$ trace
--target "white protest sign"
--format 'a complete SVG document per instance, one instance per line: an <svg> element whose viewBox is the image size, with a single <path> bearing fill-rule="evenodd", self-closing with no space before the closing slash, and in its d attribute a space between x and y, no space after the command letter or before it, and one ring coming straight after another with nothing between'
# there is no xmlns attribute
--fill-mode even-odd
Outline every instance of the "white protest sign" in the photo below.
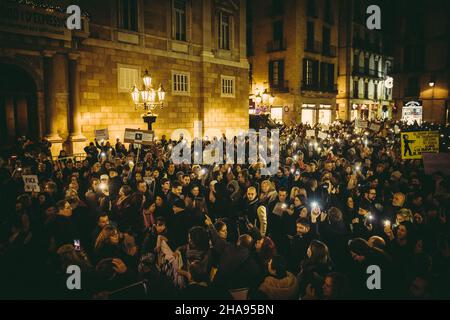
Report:
<svg viewBox="0 0 450 320"><path fill-rule="evenodd" d="M358 128L364 129L368 127L368 121L357 119L355 122L355 127Z"/></svg>
<svg viewBox="0 0 450 320"><path fill-rule="evenodd" d="M315 130L307 130L306 133L306 137L315 137L315 134L316 136Z"/></svg>
<svg viewBox="0 0 450 320"><path fill-rule="evenodd" d="M109 134L108 129L99 129L101 130L96 130L94 131L95 135L95 138L98 140L108 140L109 138Z"/></svg>
<svg viewBox="0 0 450 320"><path fill-rule="evenodd" d="M40 188L38 183L38 179L37 175L24 175L22 176L24 183L24 191L26 192L30 192L34 191L36 192L40 192Z"/></svg>
<svg viewBox="0 0 450 320"><path fill-rule="evenodd" d="M322 139L326 139L328 136L328 134L321 132L318 133L318 138Z"/></svg>
<svg viewBox="0 0 450 320"><path fill-rule="evenodd" d="M375 132L379 132L381 127L381 125L380 124L372 123L369 128L371 130Z"/></svg>
<svg viewBox="0 0 450 320"><path fill-rule="evenodd" d="M153 131L149 131L133 129L128 129L128 127L125 131L124 138L124 142L129 143L137 144L150 145L153 141L154 137L154 133Z"/></svg>

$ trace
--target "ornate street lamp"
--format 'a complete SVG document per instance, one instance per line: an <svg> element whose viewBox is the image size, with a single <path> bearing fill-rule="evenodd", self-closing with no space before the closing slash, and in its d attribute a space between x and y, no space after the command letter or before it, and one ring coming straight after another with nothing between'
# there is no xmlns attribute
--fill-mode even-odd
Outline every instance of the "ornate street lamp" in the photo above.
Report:
<svg viewBox="0 0 450 320"><path fill-rule="evenodd" d="M165 91L161 83L156 91L152 85L152 79L148 71L149 70L145 70L143 78L143 85L140 91L136 85L132 87L131 95L132 99L135 105L135 110L138 110L138 108L143 108L149 115L153 115L153 110L159 107L162 109L164 107L165 95Z"/></svg>
<svg viewBox="0 0 450 320"><path fill-rule="evenodd" d="M162 109L164 107L165 95L165 91L161 83L156 91L152 85L152 78L149 73L147 69L146 69L142 78L143 84L141 91L135 84L131 91L131 97L135 105L135 110L141 108L147 113L143 115L144 122L148 123L148 129L152 131L152 123L156 122L157 114L152 113L158 107Z"/></svg>
<svg viewBox="0 0 450 320"><path fill-rule="evenodd" d="M257 89L256 89L254 94L250 96L250 98L255 104L255 113L258 114L270 114L272 105L273 105L275 98L273 94L269 92L268 92L266 88L261 95L261 90Z"/></svg>

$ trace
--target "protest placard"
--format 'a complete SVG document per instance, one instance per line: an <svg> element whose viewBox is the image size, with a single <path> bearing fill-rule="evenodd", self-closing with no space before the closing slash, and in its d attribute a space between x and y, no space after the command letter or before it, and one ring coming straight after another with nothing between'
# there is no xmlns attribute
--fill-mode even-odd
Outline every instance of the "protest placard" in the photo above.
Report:
<svg viewBox="0 0 450 320"><path fill-rule="evenodd" d="M402 159L422 159L422 153L439 153L439 131L418 131L414 132L401 132L401 151Z"/></svg>
<svg viewBox="0 0 450 320"><path fill-rule="evenodd" d="M22 176L24 183L24 191L27 192L32 192L32 191L36 192L40 192L40 189L37 175L24 175Z"/></svg>
<svg viewBox="0 0 450 320"><path fill-rule="evenodd" d="M315 134L316 136L315 130L307 130L306 133L306 137L315 137Z"/></svg>
<svg viewBox="0 0 450 320"><path fill-rule="evenodd" d="M381 125L376 123L372 123L369 128L371 130L375 132L379 132L381 128Z"/></svg>
<svg viewBox="0 0 450 320"><path fill-rule="evenodd" d="M98 141L101 140L108 140L109 138L109 133L107 128L105 129L95 130L94 133L95 133L95 137Z"/></svg>
<svg viewBox="0 0 450 320"><path fill-rule="evenodd" d="M368 127L368 121L359 119L356 119L355 122L355 126L356 128L365 129Z"/></svg>
<svg viewBox="0 0 450 320"><path fill-rule="evenodd" d="M124 138L124 142L129 143L146 145L150 145L153 141L154 137L154 133L153 131L149 131L133 129L128 129L128 127L125 131Z"/></svg>

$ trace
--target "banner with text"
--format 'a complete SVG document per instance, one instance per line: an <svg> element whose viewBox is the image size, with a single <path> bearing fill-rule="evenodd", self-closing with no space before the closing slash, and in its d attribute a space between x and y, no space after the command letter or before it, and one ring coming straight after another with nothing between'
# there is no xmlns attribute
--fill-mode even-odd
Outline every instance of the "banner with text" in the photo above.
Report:
<svg viewBox="0 0 450 320"><path fill-rule="evenodd" d="M124 140L125 143L130 143L146 145L150 145L153 141L154 137L154 133L153 131L149 131L134 129L127 129L129 128L125 129Z"/></svg>
<svg viewBox="0 0 450 320"><path fill-rule="evenodd" d="M422 153L439 153L439 131L418 131L416 132L401 132L401 151L402 159L422 159Z"/></svg>

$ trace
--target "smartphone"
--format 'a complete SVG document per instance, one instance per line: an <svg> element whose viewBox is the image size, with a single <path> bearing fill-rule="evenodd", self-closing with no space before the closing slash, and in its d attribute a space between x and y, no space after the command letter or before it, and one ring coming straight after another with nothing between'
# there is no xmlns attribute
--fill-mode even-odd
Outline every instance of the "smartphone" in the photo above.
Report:
<svg viewBox="0 0 450 320"><path fill-rule="evenodd" d="M73 245L74 245L74 249L77 251L80 251L81 250L80 241L79 239L75 239Z"/></svg>

